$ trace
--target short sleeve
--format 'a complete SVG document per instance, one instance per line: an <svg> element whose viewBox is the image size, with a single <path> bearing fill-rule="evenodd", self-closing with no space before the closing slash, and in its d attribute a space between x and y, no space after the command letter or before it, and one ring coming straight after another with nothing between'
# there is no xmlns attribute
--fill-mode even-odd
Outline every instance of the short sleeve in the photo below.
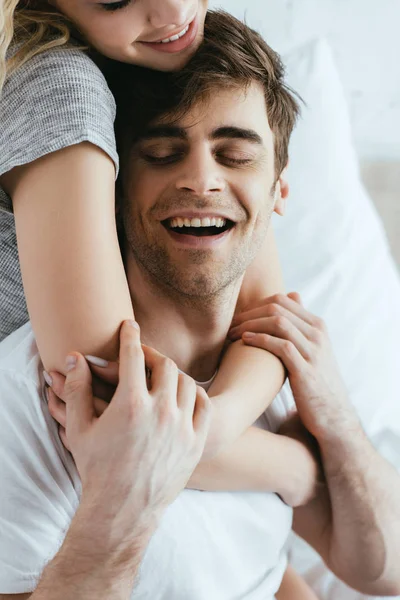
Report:
<svg viewBox="0 0 400 600"><path fill-rule="evenodd" d="M70 46L44 52L29 60L7 79L0 100L0 176L17 166L27 164L49 153L86 141L93 143L107 153L113 161L118 173L118 156L116 150L114 129L115 109L115 102L102 73L89 56L82 51ZM0 210L12 211L11 200L0 187Z"/></svg>
<svg viewBox="0 0 400 600"><path fill-rule="evenodd" d="M57 552L63 541L78 506L78 495L71 456L62 446L58 437L57 428L48 411L46 401L40 397L39 388L34 382L12 371L0 370L1 419L0 424L0 594L15 594L33 592L36 588L44 568Z"/></svg>

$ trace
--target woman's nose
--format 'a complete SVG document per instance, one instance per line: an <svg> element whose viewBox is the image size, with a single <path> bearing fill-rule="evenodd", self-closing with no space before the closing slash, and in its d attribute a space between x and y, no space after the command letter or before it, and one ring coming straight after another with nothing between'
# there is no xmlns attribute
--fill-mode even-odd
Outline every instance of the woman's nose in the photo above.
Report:
<svg viewBox="0 0 400 600"><path fill-rule="evenodd" d="M149 9L149 21L154 28L159 29L166 27L170 27L171 31L176 28L184 25L194 16L193 3L191 0L148 0L150 4Z"/></svg>

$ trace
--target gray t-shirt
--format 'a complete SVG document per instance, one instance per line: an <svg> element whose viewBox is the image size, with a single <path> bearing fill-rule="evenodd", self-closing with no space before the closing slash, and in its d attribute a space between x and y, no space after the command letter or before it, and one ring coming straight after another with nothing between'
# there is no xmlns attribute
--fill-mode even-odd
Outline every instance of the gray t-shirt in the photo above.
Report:
<svg viewBox="0 0 400 600"><path fill-rule="evenodd" d="M95 64L84 52L70 46L62 49L50 50L35 57L26 63L7 80L0 99L0 176L15 167L29 163L49 153L86 141L91 142L105 151L112 158L118 170L118 162L113 125L115 117L115 104L114 99L101 72ZM0 186L0 341L28 321L28 316L19 266L14 219L12 212L12 200Z"/></svg>

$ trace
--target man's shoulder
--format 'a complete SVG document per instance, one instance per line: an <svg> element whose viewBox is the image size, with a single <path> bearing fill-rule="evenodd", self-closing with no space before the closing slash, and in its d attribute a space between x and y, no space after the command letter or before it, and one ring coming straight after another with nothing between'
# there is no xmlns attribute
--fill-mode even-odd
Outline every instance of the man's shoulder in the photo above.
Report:
<svg viewBox="0 0 400 600"><path fill-rule="evenodd" d="M24 379L30 380L34 383L38 383L41 377L41 361L33 332L30 323L27 323L0 342L0 380L5 378Z"/></svg>

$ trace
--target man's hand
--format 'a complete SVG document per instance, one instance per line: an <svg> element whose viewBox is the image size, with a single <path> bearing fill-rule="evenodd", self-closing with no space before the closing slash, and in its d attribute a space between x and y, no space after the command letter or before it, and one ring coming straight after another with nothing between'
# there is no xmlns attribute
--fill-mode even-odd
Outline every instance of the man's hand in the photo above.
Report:
<svg viewBox="0 0 400 600"><path fill-rule="evenodd" d="M100 513L99 529L111 506L114 517L113 538L125 537L135 523L156 522L161 513L185 486L202 454L210 420L210 402L205 392L197 388L193 379L179 373L175 364L154 350L140 345L139 330L127 322L122 326L118 386L110 404L101 416L97 416L91 385L91 372L83 356L75 353L69 357L71 365L66 377L63 395L66 405L67 416L65 438L76 463L82 482L83 492L82 501L96 506L96 513ZM151 375L149 385L146 376L146 366Z"/></svg>
<svg viewBox="0 0 400 600"><path fill-rule="evenodd" d="M286 296L276 296L266 299L259 307L241 314L235 321L231 336L234 340L241 336L245 343L258 346L276 354L286 366L300 417L305 426L317 440L321 454L326 482L317 495L308 505L295 509L293 529L318 551L330 569L349 586L369 595L398 595L400 590L398 560L400 545L399 522L400 479L397 472L377 453L368 439L348 398L337 367L324 323L303 308L299 295L293 293Z"/></svg>
<svg viewBox="0 0 400 600"><path fill-rule="evenodd" d="M86 361L88 362L93 376L92 382L94 411L97 417L101 416L107 408L116 390L119 380L119 362L111 362L95 357L89 356L85 356ZM45 388L48 400L48 408L51 415L59 425L59 434L64 446L71 451L66 435L67 415L65 388L66 377L63 374L53 371L51 374L45 373L46 381L49 387ZM101 399L105 397L109 398L108 401ZM101 382L101 388L99 391L99 382ZM101 397L98 396L100 391Z"/></svg>
<svg viewBox="0 0 400 600"><path fill-rule="evenodd" d="M125 600L130 597L144 553L165 509L185 487L203 452L210 421L210 400L205 392L197 388L193 379L179 374L175 363L152 349L141 345L138 324L128 320L122 326L120 336L119 383L108 407L93 397L92 376L88 363L81 354L73 353L67 357L66 378L62 383L66 414L64 438L74 458L82 484L80 503L60 549L44 570L32 600L75 598L79 600L88 598Z"/></svg>
<svg viewBox="0 0 400 600"><path fill-rule="evenodd" d="M288 371L290 383L301 420L309 432L318 438L322 430L325 434L335 423L336 419L357 419L351 408L332 349L325 324L322 320L305 310L298 294L292 293L287 295L277 295L266 299L257 307L236 316L230 334L230 339L242 339L244 343L266 349L280 358Z"/></svg>

